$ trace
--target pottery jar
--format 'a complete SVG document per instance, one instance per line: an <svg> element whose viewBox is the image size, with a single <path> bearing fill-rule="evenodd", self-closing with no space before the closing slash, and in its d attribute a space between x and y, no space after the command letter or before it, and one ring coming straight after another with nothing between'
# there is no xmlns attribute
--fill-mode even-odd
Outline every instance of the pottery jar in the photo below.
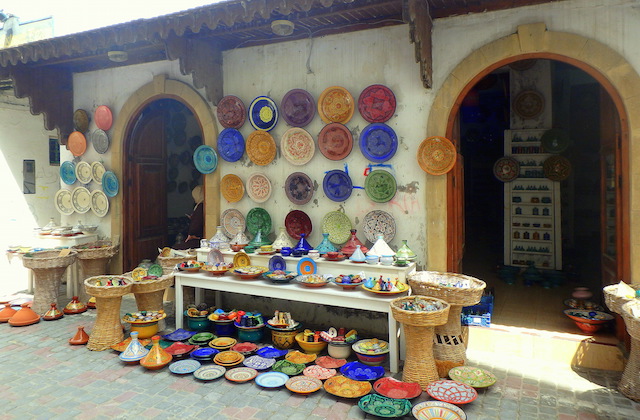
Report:
<svg viewBox="0 0 640 420"><path fill-rule="evenodd" d="M383 265L392 265L394 261L394 256L392 255L384 255L380 257L380 263Z"/></svg>
<svg viewBox="0 0 640 420"><path fill-rule="evenodd" d="M366 263L373 265L377 264L379 260L379 257L375 255L370 255L366 256Z"/></svg>
<svg viewBox="0 0 640 420"><path fill-rule="evenodd" d="M329 342L327 348L328 354L332 357L338 359L347 359L351 354L351 345L345 342Z"/></svg>
<svg viewBox="0 0 640 420"><path fill-rule="evenodd" d="M309 250L308 252L308 256L314 260L319 258L320 256L320 254L318 250Z"/></svg>

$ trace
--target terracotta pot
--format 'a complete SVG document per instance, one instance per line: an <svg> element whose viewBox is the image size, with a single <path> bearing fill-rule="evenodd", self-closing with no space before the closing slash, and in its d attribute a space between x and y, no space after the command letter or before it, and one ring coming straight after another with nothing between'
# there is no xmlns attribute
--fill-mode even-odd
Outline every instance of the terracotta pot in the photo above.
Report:
<svg viewBox="0 0 640 420"><path fill-rule="evenodd" d="M40 321L40 316L36 313L29 307L30 303L23 303L20 310L17 311L8 321L10 325L15 326L25 326L37 323Z"/></svg>
<svg viewBox="0 0 640 420"><path fill-rule="evenodd" d="M57 308L56 303L51 303L51 307L50 310L45 313L42 318L47 321L55 320L59 319L63 317L63 313L59 310Z"/></svg>
<svg viewBox="0 0 640 420"><path fill-rule="evenodd" d="M84 330L84 326L79 326L77 331L75 335L70 339L69 340L69 344L74 345L82 345L86 344L89 340L89 336Z"/></svg>
<svg viewBox="0 0 640 420"><path fill-rule="evenodd" d="M0 323L4 323L9 321L9 320L17 311L11 307L10 303L5 303L5 308L0 311Z"/></svg>
<svg viewBox="0 0 640 420"><path fill-rule="evenodd" d="M69 302L63 310L64 314L78 314L86 311L87 310L87 306L83 303L79 301L78 296L73 296L71 302Z"/></svg>

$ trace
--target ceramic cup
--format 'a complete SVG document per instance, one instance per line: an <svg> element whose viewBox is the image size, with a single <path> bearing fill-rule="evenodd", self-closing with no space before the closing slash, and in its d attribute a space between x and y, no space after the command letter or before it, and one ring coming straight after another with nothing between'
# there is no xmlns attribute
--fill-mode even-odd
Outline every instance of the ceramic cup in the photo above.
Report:
<svg viewBox="0 0 640 420"><path fill-rule="evenodd" d="M383 255L382 257L381 255L380 262L383 265L389 266L387 265L392 265L394 261L394 257L391 255Z"/></svg>
<svg viewBox="0 0 640 420"><path fill-rule="evenodd" d="M369 264L374 265L378 263L380 257L371 255L366 257L366 262Z"/></svg>
<svg viewBox="0 0 640 420"><path fill-rule="evenodd" d="M326 253L326 258L331 259L337 259L339 257L339 253L335 251L331 251Z"/></svg>
<svg viewBox="0 0 640 420"><path fill-rule="evenodd" d="M281 255L283 256L287 256L291 255L292 250L291 247L282 247L280 251Z"/></svg>
<svg viewBox="0 0 640 420"><path fill-rule="evenodd" d="M319 251L317 250L309 250L308 252L308 256L314 260L319 258L320 256Z"/></svg>

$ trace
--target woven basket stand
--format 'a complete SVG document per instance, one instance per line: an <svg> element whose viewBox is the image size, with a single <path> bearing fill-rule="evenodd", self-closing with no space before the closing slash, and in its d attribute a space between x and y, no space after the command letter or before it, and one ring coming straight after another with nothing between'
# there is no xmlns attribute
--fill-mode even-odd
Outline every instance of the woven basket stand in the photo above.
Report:
<svg viewBox="0 0 640 420"><path fill-rule="evenodd" d="M128 285L122 286L97 286L95 285L98 280L108 278L113 276L96 276L85 279L84 284L86 293L96 298L96 305L97 317L87 345L87 349L95 351L101 351L109 349L111 346L120 342L124 339L123 327L120 321L120 312L122 297L131 292L131 279L126 279Z"/></svg>
<svg viewBox="0 0 640 420"><path fill-rule="evenodd" d="M118 253L119 245L113 246L104 246L100 248L89 248L87 249L75 248L78 253L78 259L83 279L108 274L109 270L109 264L112 257ZM86 288L80 287L79 293L80 301L87 303L90 297L86 292ZM85 245L83 246L98 246L107 245L103 240Z"/></svg>
<svg viewBox="0 0 640 420"><path fill-rule="evenodd" d="M157 256L157 263L162 266L163 270L163 275L167 275L174 272L175 266L180 263L188 261L196 258L196 256L178 257L167 257Z"/></svg>
<svg viewBox="0 0 640 420"><path fill-rule="evenodd" d="M632 300L626 297L621 296L617 296L618 284L613 284L603 288L604 295L605 301L606 306L613 312L622 315L622 306L626 303ZM640 290L640 284L628 284L635 290Z"/></svg>
<svg viewBox="0 0 640 420"><path fill-rule="evenodd" d="M631 309L633 306L640 307L639 301L631 301L622 306L620 313L624 319L627 330L631 338L629 357L618 386L618 390L627 397L635 401L640 401L640 320L632 315Z"/></svg>
<svg viewBox="0 0 640 420"><path fill-rule="evenodd" d="M34 289L34 298L32 306L32 310L39 315L44 315L50 308L51 303L58 302L59 293L62 277L68 266L74 263L78 254L74 250L68 255L60 257L60 251L42 251L34 253L29 257L23 256L23 265L33 271Z"/></svg>
<svg viewBox="0 0 640 420"><path fill-rule="evenodd" d="M132 291L135 297L138 310L141 311L158 311L163 309L164 297L165 290L174 284L174 275L171 273L162 276L155 280L144 282L137 282L133 284ZM159 321L159 330L161 331L165 329L166 323L164 319Z"/></svg>

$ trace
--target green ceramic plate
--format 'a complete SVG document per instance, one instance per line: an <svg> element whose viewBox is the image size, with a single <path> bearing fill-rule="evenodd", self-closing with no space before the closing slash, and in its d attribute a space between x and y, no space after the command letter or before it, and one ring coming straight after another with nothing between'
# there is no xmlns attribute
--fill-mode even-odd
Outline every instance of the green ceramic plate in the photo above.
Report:
<svg viewBox="0 0 640 420"><path fill-rule="evenodd" d="M494 374L484 369L470 366L459 366L451 369L448 374L450 378L456 381L461 382L476 388L485 388L494 384L497 380Z"/></svg>
<svg viewBox="0 0 640 420"><path fill-rule="evenodd" d="M325 215L322 222L322 227L323 233L328 233L330 242L334 244L343 244L351 237L350 231L353 227L353 226L347 215L343 212L339 211L332 211Z"/></svg>
<svg viewBox="0 0 640 420"><path fill-rule="evenodd" d="M299 374L305 369L306 365L302 364L294 363L287 360L280 360L273 365L272 370L277 372L281 372L286 374L290 376L294 376Z"/></svg>
<svg viewBox="0 0 640 420"><path fill-rule="evenodd" d="M263 235L268 235L271 231L272 223L271 218L269 214L266 210L262 208L257 207L250 210L247 214L246 219L245 218L248 231L253 235L257 234L258 230L261 230Z"/></svg>
<svg viewBox="0 0 640 420"><path fill-rule="evenodd" d="M147 270L147 275L153 276L160 277L163 275L163 269L161 265L157 264L152 264Z"/></svg>
<svg viewBox="0 0 640 420"><path fill-rule="evenodd" d="M384 170L373 170L367 175L365 182L365 191L369 198L375 202L382 203L390 201L395 196L397 188L396 181L392 174Z"/></svg>
<svg viewBox="0 0 640 420"><path fill-rule="evenodd" d="M359 400L358 405L365 413L380 417L389 418L395 418L405 416L413 409L410 401L406 399L395 399L375 394L369 394L364 396Z"/></svg>

